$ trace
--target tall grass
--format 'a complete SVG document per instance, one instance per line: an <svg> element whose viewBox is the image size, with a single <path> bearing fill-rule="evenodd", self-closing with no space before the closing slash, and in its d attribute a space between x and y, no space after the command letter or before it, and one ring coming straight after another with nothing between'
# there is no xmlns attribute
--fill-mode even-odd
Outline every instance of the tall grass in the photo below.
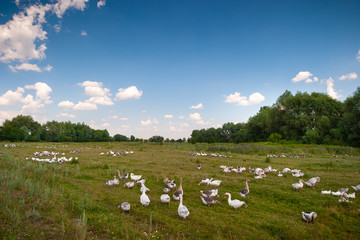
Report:
<svg viewBox="0 0 360 240"><path fill-rule="evenodd" d="M24 148L15 148L7 150L0 158L0 239L181 239L185 238L190 239L311 239L358 239L360 235L359 200L354 198L353 203L339 203L336 197L320 195L320 190L335 190L360 183L360 160L357 149L328 146L286 144L196 144L176 143L172 144L120 143L87 143L52 144L44 143L42 147L52 145L56 151L65 152L75 149L81 149L78 163L48 164L23 159L24 155L30 156L33 152L42 150L36 147L40 143L26 143ZM306 174L303 180L320 175L322 181L313 189L305 187L301 193L296 193L290 185L300 180L288 175L280 178L274 173L263 179L255 180L249 170L240 174L230 173L226 174L220 171L219 165L265 167L269 165L280 170L285 167L301 169ZM131 189L124 189L122 185L109 187L104 185L105 181L113 178L118 168L123 172L142 174L146 181L146 186L152 190L147 193L152 201L148 207L142 207L139 201L140 193L138 185ZM184 203L190 211L189 219L181 220L177 213L178 203L172 199L170 206L163 204L159 199L164 186L163 177L169 177L177 182L183 177ZM202 204L199 191L210 189L206 186L198 186L199 181L205 177L213 177L223 181L219 188L220 204L209 207ZM235 211L228 205L224 192L230 192L234 198L246 201L248 208L241 208ZM188 156L193 151L231 153L232 158L220 158ZM305 224L301 218L301 211L314 210L319 214L314 224ZM308 159L266 158L265 154L307 154ZM131 150L136 153L125 156L99 156L100 151L115 150ZM251 179L249 196L245 199L241 198L238 192L245 187L245 179ZM131 204L131 213L123 213L116 207L125 200ZM199 162L202 166L201 170L195 169ZM332 154L343 155L333 159ZM345 154L357 156L345 158Z"/></svg>

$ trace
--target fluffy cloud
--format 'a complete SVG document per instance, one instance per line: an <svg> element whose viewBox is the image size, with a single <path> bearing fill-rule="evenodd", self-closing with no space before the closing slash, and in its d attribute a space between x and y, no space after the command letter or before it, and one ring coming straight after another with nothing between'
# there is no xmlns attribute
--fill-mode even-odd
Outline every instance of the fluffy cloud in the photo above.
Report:
<svg viewBox="0 0 360 240"><path fill-rule="evenodd" d="M33 85L25 85L25 89L36 90L36 98L32 95L28 94L25 98L24 95L25 91L24 88L18 87L16 91L9 90L4 94L0 98L0 105L6 105L4 106L13 105L17 105L22 104L20 113L29 114L40 113L44 112L43 108L46 106L43 104L48 104L52 103L49 95L52 90L46 83L38 82Z"/></svg>
<svg viewBox="0 0 360 240"><path fill-rule="evenodd" d="M122 121L127 121L129 119L125 117L123 117L119 119Z"/></svg>
<svg viewBox="0 0 360 240"><path fill-rule="evenodd" d="M48 65L42 70L46 71L50 71L54 68L52 66Z"/></svg>
<svg viewBox="0 0 360 240"><path fill-rule="evenodd" d="M105 6L106 2L106 0L101 0L97 2L97 7L100 8L104 6Z"/></svg>
<svg viewBox="0 0 360 240"><path fill-rule="evenodd" d="M65 101L63 101L58 104L58 107L65 108L72 108L76 105L72 102L67 100Z"/></svg>
<svg viewBox="0 0 360 240"><path fill-rule="evenodd" d="M151 120L149 119L145 121L144 120L140 120L142 121L140 122L142 126L150 126L151 124Z"/></svg>
<svg viewBox="0 0 360 240"><path fill-rule="evenodd" d="M24 11L14 15L12 20L9 21L3 25L0 25L0 61L4 62L19 61L27 61L33 59L41 59L45 58L46 45L44 44L37 45L34 43L40 43L46 39L47 32L42 29L42 24L46 22L45 17L45 13L51 9L51 5L48 4L44 5L35 5L31 6Z"/></svg>
<svg viewBox="0 0 360 240"><path fill-rule="evenodd" d="M234 94L230 94L229 96L225 96L225 102L232 103L236 103L237 105L244 106L248 106L258 104L264 101L265 99L265 97L261 94L258 92L256 92L250 95L248 99L246 96L241 96L239 92L235 92Z"/></svg>
<svg viewBox="0 0 360 240"><path fill-rule="evenodd" d="M4 94L1 96L0 97L0 105L6 106L9 105L15 105L21 103L23 103L24 97L23 99L24 88L18 87L16 91L15 92L10 90L9 90Z"/></svg>
<svg viewBox="0 0 360 240"><path fill-rule="evenodd" d="M110 127L110 124L106 122L107 123L103 123L101 126L105 128L106 127Z"/></svg>
<svg viewBox="0 0 360 240"><path fill-rule="evenodd" d="M118 89L118 93L116 94L117 100L124 100L135 99L139 99L142 95L142 90L139 91L136 86L131 86L125 89L122 88Z"/></svg>
<svg viewBox="0 0 360 240"><path fill-rule="evenodd" d="M114 116L110 116L107 118L112 119L117 119L119 117L116 115L112 115Z"/></svg>
<svg viewBox="0 0 360 240"><path fill-rule="evenodd" d="M42 109L46 106L38 99L34 99L32 95L28 94L24 99L23 101L24 105L22 106L21 113L29 114L33 114L42 113L45 111Z"/></svg>
<svg viewBox="0 0 360 240"><path fill-rule="evenodd" d="M313 77L312 79L310 78L314 75L313 74L307 71L300 71L291 81L295 83L297 82L304 81L305 81L305 83L317 82L318 80L318 78L317 77Z"/></svg>
<svg viewBox="0 0 360 240"><path fill-rule="evenodd" d="M103 88L103 83L101 82L87 81L77 84L85 88L85 94L91 97L85 102L102 105L112 105L114 104L112 100L110 98L111 94L109 93L111 89Z"/></svg>
<svg viewBox="0 0 360 240"><path fill-rule="evenodd" d="M81 102L80 100L80 102L75 105L74 105L73 109L78 110L97 110L97 105L93 103L87 102Z"/></svg>
<svg viewBox="0 0 360 240"><path fill-rule="evenodd" d="M58 17L61 18L65 11L70 8L74 8L78 10L84 10L85 7L88 0L58 0L58 2L57 3L53 5L53 10Z"/></svg>
<svg viewBox="0 0 360 240"><path fill-rule="evenodd" d="M207 121L206 122L204 121L199 113L194 113L189 115L189 120L190 120L197 124L198 125L208 125L211 123Z"/></svg>
<svg viewBox="0 0 360 240"><path fill-rule="evenodd" d="M189 108L193 109L202 109L203 108L203 104L201 103L197 104L199 105L194 105Z"/></svg>
<svg viewBox="0 0 360 240"><path fill-rule="evenodd" d="M47 4L43 5L39 4L35 4L28 7L18 14L14 14L12 19L0 26L0 61L7 63L14 61L25 62L36 59L37 60L45 59L45 51L47 48L45 43L44 43L47 38L47 32L43 30L43 26L46 22L45 15L50 12L54 12L60 19L68 8L74 8L80 10L84 9L88 0L59 0L54 4Z"/></svg>
<svg viewBox="0 0 360 240"><path fill-rule="evenodd" d="M152 119L153 120L149 119L145 121L146 120L141 120L140 124L143 126L148 127L153 124L157 124L160 122L156 121L158 120L154 118Z"/></svg>
<svg viewBox="0 0 360 240"><path fill-rule="evenodd" d="M33 85L26 85L25 88L27 89L31 89L36 90L36 95L37 99L38 99L46 104L48 104L52 103L52 102L49 95L52 91L52 90L46 83L40 82L38 82Z"/></svg>
<svg viewBox="0 0 360 240"><path fill-rule="evenodd" d="M172 119L173 117L173 115L169 114L165 114L164 117L166 119Z"/></svg>
<svg viewBox="0 0 360 240"><path fill-rule="evenodd" d="M8 67L12 70L10 71L17 72L17 70L32 71L41 72L41 70L36 64L24 63L20 64L22 65L16 65L15 67L10 65Z"/></svg>
<svg viewBox="0 0 360 240"><path fill-rule="evenodd" d="M70 118L73 119L77 117L73 114L65 113L61 113L58 115L56 116L59 117Z"/></svg>
<svg viewBox="0 0 360 240"><path fill-rule="evenodd" d="M334 86L334 81L330 76L329 80L328 78L326 82L327 88L327 93L331 98L335 99L339 99L341 96L339 93L335 91Z"/></svg>
<svg viewBox="0 0 360 240"><path fill-rule="evenodd" d="M179 119L184 119L186 117L182 116L179 116Z"/></svg>
<svg viewBox="0 0 360 240"><path fill-rule="evenodd" d="M357 54L356 58L360 63L360 49Z"/></svg>
<svg viewBox="0 0 360 240"><path fill-rule="evenodd" d="M189 115L189 119L195 121L201 120L201 115L198 113L194 113Z"/></svg>
<svg viewBox="0 0 360 240"><path fill-rule="evenodd" d="M82 35L80 36L87 36L87 32L84 30L82 30L80 34Z"/></svg>
<svg viewBox="0 0 360 240"><path fill-rule="evenodd" d="M339 79L340 80L344 80L348 79L349 80L353 80L357 79L358 75L354 72L353 72L351 73L350 73L346 75L342 75Z"/></svg>

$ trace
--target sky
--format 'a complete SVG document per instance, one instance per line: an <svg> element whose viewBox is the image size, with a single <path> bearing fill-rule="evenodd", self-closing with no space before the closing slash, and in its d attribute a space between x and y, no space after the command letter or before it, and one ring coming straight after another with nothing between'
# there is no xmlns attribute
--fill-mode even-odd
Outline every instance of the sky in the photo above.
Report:
<svg viewBox="0 0 360 240"><path fill-rule="evenodd" d="M360 1L273 1L187 0L175 1L151 0L5 0L0 3L0 124L20 114L32 116L34 120L43 123L54 120L84 123L95 129L107 129L111 135L120 134L146 139L156 135L174 139L190 137L192 130L213 127L217 128L228 122L247 122L250 117L256 115L262 106L272 106L279 96L287 90L293 92L319 92L341 101L352 95L359 85L360 63Z"/></svg>

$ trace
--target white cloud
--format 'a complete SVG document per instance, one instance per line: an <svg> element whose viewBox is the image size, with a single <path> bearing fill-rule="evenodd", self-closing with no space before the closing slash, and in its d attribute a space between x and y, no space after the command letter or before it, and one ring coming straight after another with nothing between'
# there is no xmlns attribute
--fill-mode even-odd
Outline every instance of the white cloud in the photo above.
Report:
<svg viewBox="0 0 360 240"><path fill-rule="evenodd" d="M173 115L169 114L165 114L164 117L166 119L172 119L173 117Z"/></svg>
<svg viewBox="0 0 360 240"><path fill-rule="evenodd" d="M80 34L82 35L80 36L87 36L87 32L84 30L82 30Z"/></svg>
<svg viewBox="0 0 360 240"><path fill-rule="evenodd" d="M153 123L155 124L159 124L158 120L154 118L153 119Z"/></svg>
<svg viewBox="0 0 360 240"><path fill-rule="evenodd" d="M45 58L45 51L47 48L45 43L44 43L47 38L47 32L43 30L43 26L46 22L45 17L47 13L53 11L60 19L68 8L74 8L80 10L84 9L88 0L59 0L54 4L44 4L46 5L36 4L32 5L26 8L18 14L14 14L11 20L0 26L0 61L7 63L14 61L24 62L35 59L40 60Z"/></svg>
<svg viewBox="0 0 360 240"><path fill-rule="evenodd" d="M116 115L112 115L114 116L110 116L107 118L112 119L117 119L119 117Z"/></svg>
<svg viewBox="0 0 360 240"><path fill-rule="evenodd" d="M360 63L360 49L357 54L356 58Z"/></svg>
<svg viewBox="0 0 360 240"><path fill-rule="evenodd" d="M182 116L179 116L179 119L184 119L186 117Z"/></svg>
<svg viewBox="0 0 360 240"><path fill-rule="evenodd" d="M103 87L103 83L101 82L89 81L85 81L77 85L81 86L85 88L85 94L91 97L85 102L102 105L112 105L114 104L112 100L110 98L111 94L110 93L110 89L104 88Z"/></svg>
<svg viewBox="0 0 360 240"><path fill-rule="evenodd" d="M16 91L15 92L10 90L9 90L4 94L1 96L0 97L0 105L15 105L21 103L23 103L23 98L24 88L18 87Z"/></svg>
<svg viewBox="0 0 360 240"><path fill-rule="evenodd" d="M31 89L36 90L36 96L38 99L46 104L48 104L52 103L52 102L49 95L52 91L52 90L46 83L40 82L38 82L33 85L26 85L25 88L27 89Z"/></svg>
<svg viewBox="0 0 360 240"><path fill-rule="evenodd" d="M110 124L106 122L107 123L103 123L101 126L105 128L106 127L110 127Z"/></svg>
<svg viewBox="0 0 360 240"><path fill-rule="evenodd" d="M199 105L194 105L189 108L193 109L202 109L203 108L203 104L201 103L197 104Z"/></svg>
<svg viewBox="0 0 360 240"><path fill-rule="evenodd" d="M58 17L61 18L65 11L69 8L74 8L78 10L84 10L84 9L86 6L86 2L88 2L88 0L58 0L58 2L57 3L53 5L53 10Z"/></svg>
<svg viewBox="0 0 360 240"><path fill-rule="evenodd" d="M23 103L25 104L22 106L21 113L30 114L42 113L44 112L43 108L46 106L38 99L34 100L33 96L29 94L24 98Z"/></svg>
<svg viewBox="0 0 360 240"><path fill-rule="evenodd" d="M117 100L125 100L134 99L138 99L142 96L142 92L141 90L139 91L136 86L131 86L125 89L122 88L118 89L118 93L116 94Z"/></svg>
<svg viewBox="0 0 360 240"><path fill-rule="evenodd" d="M358 75L354 72L353 72L351 73L350 73L346 75L342 75L339 79L340 80L344 80L348 79L349 80L353 80L357 79Z"/></svg>
<svg viewBox="0 0 360 240"><path fill-rule="evenodd" d="M16 65L15 67L11 65L8 65L8 67L12 70L10 71L17 72L17 70L32 71L41 72L41 69L35 64L25 63L20 64L22 65Z"/></svg>
<svg viewBox="0 0 360 240"><path fill-rule="evenodd" d="M189 119L195 121L201 120L201 115L198 113L194 113L189 115Z"/></svg>
<svg viewBox="0 0 360 240"><path fill-rule="evenodd" d="M9 21L3 25L0 25L0 60L4 62L17 61L25 61L33 59L41 59L45 58L46 45L44 43L36 46L36 43L40 43L48 38L46 36L47 32L42 29L42 24L46 22L45 16L46 12L53 10L58 13L62 12L61 15L70 7L74 7L78 9L83 9L81 2L85 5L86 0L75 0L71 1L67 0L60 0L59 2L53 5L49 4L43 5L33 5L25 9L24 11L14 15L12 20ZM59 14L58 17L62 17Z"/></svg>
<svg viewBox="0 0 360 240"><path fill-rule="evenodd" d="M3 124L5 120L13 119L15 117L21 114L19 111L0 111L0 124Z"/></svg>
<svg viewBox="0 0 360 240"><path fill-rule="evenodd" d="M65 101L63 101L58 104L58 107L65 108L72 108L76 105L72 102L67 100Z"/></svg>
<svg viewBox="0 0 360 240"><path fill-rule="evenodd" d="M44 70L42 71L50 71L54 68L52 66L48 65L42 69Z"/></svg>
<svg viewBox="0 0 360 240"><path fill-rule="evenodd" d="M101 105L112 105L114 104L112 100L107 96L105 95L106 96L98 97L92 97L89 99L85 101L88 102Z"/></svg>
<svg viewBox="0 0 360 240"><path fill-rule="evenodd" d="M103 86L102 82L86 81L85 81L81 83L78 83L78 85L84 87L85 89L85 94L92 97L99 97L103 96L109 92L111 90L104 88L101 87Z"/></svg>
<svg viewBox="0 0 360 240"><path fill-rule="evenodd" d="M122 121L127 121L129 119L125 117L123 117L119 119Z"/></svg>
<svg viewBox="0 0 360 240"><path fill-rule="evenodd" d="M326 82L327 88L327 93L331 98L335 99L339 99L341 96L339 93L335 91L334 86L334 81L330 76L329 80L328 78Z"/></svg>
<svg viewBox="0 0 360 240"><path fill-rule="evenodd" d="M59 33L61 30L61 24L55 24L53 27L56 32Z"/></svg>
<svg viewBox="0 0 360 240"><path fill-rule="evenodd" d="M97 7L100 8L104 6L105 6L106 2L106 0L101 0L97 2Z"/></svg>
<svg viewBox="0 0 360 240"><path fill-rule="evenodd" d="M208 125L211 123L207 121L206 122L204 121L199 113L194 113L189 115L189 120L190 120L197 124L198 125Z"/></svg>
<svg viewBox="0 0 360 240"><path fill-rule="evenodd" d="M48 38L46 36L47 32L42 29L42 24L46 22L45 17L45 13L51 9L51 5L47 4L45 5L34 5L27 8L23 12L13 15L13 19L2 25L0 25L0 61L7 63L13 61L25 61L33 59L41 59L45 58L46 44L39 44Z"/></svg>
<svg viewBox="0 0 360 240"><path fill-rule="evenodd" d="M77 117L73 114L65 113L61 113L58 115L56 116L59 117L70 118L73 119Z"/></svg>
<svg viewBox="0 0 360 240"><path fill-rule="evenodd" d="M73 108L76 110L97 110L97 105L93 103L87 102L81 102L81 101L77 103Z"/></svg>
<svg viewBox="0 0 360 240"><path fill-rule="evenodd" d="M250 95L249 98L249 99L245 96L241 96L239 92L235 92L234 94L230 94L229 96L225 96L226 99L225 102L232 103L236 103L237 105L244 106L248 106L252 105L259 104L265 100L265 97L261 94L258 92L256 92Z"/></svg>
<svg viewBox="0 0 360 240"><path fill-rule="evenodd" d="M126 129L126 128L130 128L130 125L121 125L121 128Z"/></svg>
<svg viewBox="0 0 360 240"><path fill-rule="evenodd" d="M151 120L149 119L145 121L144 120L140 120L142 121L140 122L142 126L150 126L151 124Z"/></svg>
<svg viewBox="0 0 360 240"><path fill-rule="evenodd" d="M310 78L314 75L308 71L300 71L291 81L295 83L297 82L304 81L305 81L305 83L317 82L318 80L317 76L312 79Z"/></svg>

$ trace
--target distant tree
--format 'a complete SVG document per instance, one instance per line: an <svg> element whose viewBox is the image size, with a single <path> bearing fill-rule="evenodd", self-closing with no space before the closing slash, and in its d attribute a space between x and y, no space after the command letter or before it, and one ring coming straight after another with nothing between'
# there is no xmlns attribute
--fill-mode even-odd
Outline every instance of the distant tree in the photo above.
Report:
<svg viewBox="0 0 360 240"><path fill-rule="evenodd" d="M157 136L153 136L147 140L150 142L163 142L164 141L164 137L160 136L159 136L155 135Z"/></svg>
<svg viewBox="0 0 360 240"><path fill-rule="evenodd" d="M129 141L129 140L126 136L119 134L117 134L113 136L114 140L114 141L121 142Z"/></svg>

